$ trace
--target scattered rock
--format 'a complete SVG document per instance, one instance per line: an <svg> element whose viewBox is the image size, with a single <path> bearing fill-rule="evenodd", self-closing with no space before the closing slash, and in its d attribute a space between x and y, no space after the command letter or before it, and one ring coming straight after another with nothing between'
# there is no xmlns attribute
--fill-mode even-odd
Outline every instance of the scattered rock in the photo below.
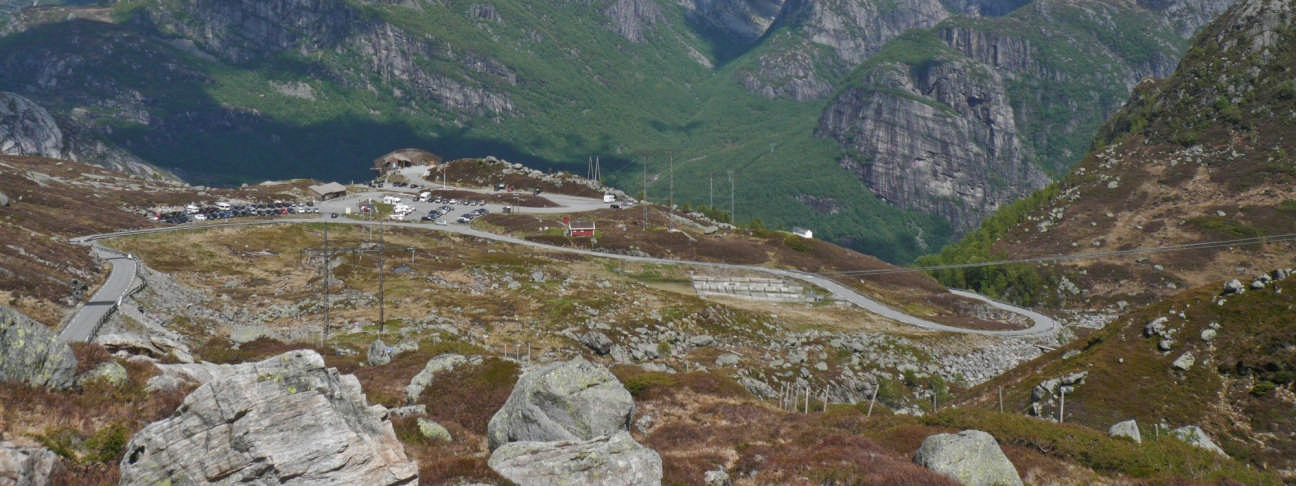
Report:
<svg viewBox="0 0 1296 486"><path fill-rule="evenodd" d="M443 354L430 359L423 369L411 379L410 383L406 388L406 392L407 404L411 404L416 401L437 374L452 370L457 367L469 362L469 359L461 355L455 354Z"/></svg>
<svg viewBox="0 0 1296 486"><path fill-rule="evenodd" d="M1122 437L1127 438L1137 443L1141 443L1141 435L1136 420L1132 419L1113 424L1109 429L1108 433L1110 437Z"/></svg>
<svg viewBox="0 0 1296 486"><path fill-rule="evenodd" d="M146 426L132 438L121 461L121 484L255 483L260 484L407 484L417 481L417 464L407 458L382 405L368 406L357 378L325 367L322 356L312 351L293 351L247 366L228 368L227 372L189 394L175 415Z"/></svg>
<svg viewBox="0 0 1296 486"><path fill-rule="evenodd" d="M376 339L369 347L367 351L367 361L370 366L379 366L389 364L392 358L392 348L380 339Z"/></svg>
<svg viewBox="0 0 1296 486"><path fill-rule="evenodd" d="M611 372L601 365L590 363L580 357L570 361L552 363L526 373L521 376L504 405L489 421L487 434L491 451L509 442L526 441L550 442L555 441L582 441L628 429L634 410L634 403L630 394Z"/></svg>
<svg viewBox="0 0 1296 486"><path fill-rule="evenodd" d="M715 363L715 367L730 367L737 366L740 362L740 358L738 355L730 353L725 353L716 358Z"/></svg>
<svg viewBox="0 0 1296 486"><path fill-rule="evenodd" d="M579 336L579 341L585 346L601 356L607 355L611 352L613 345L611 339L603 333L598 331L590 331Z"/></svg>
<svg viewBox="0 0 1296 486"><path fill-rule="evenodd" d="M5 207L9 206L10 201L8 196L4 192L0 192L0 207Z"/></svg>
<svg viewBox="0 0 1296 486"><path fill-rule="evenodd" d="M1171 435L1193 446L1214 452L1224 456L1228 456L1225 452L1215 444L1211 438L1199 427L1194 425L1190 425L1175 429L1170 431Z"/></svg>
<svg viewBox="0 0 1296 486"><path fill-rule="evenodd" d="M688 346L695 348L712 346L715 342L715 337L708 335L701 335L697 336L694 336L688 339Z"/></svg>
<svg viewBox="0 0 1296 486"><path fill-rule="evenodd" d="M417 418L417 425L421 434L425 437L434 441L443 442L451 442L452 438L449 432L445 427L434 421L423 418Z"/></svg>
<svg viewBox="0 0 1296 486"><path fill-rule="evenodd" d="M124 352L134 355L141 355L161 359L172 357L183 363L190 363L194 361L189 348L183 343L160 334L146 336L130 333L110 333L96 336L94 341L102 346L111 353Z"/></svg>
<svg viewBox="0 0 1296 486"><path fill-rule="evenodd" d="M1195 363L1195 357L1192 351L1186 351L1171 363L1172 368L1182 371L1189 371Z"/></svg>
<svg viewBox="0 0 1296 486"><path fill-rule="evenodd" d="M1238 279L1232 279L1225 283L1223 288L1222 295L1239 294L1245 292L1246 286Z"/></svg>
<svg viewBox="0 0 1296 486"><path fill-rule="evenodd" d="M422 404L418 404L416 405L410 405L389 409L389 415L393 417L426 416L427 412L426 405Z"/></svg>
<svg viewBox="0 0 1296 486"><path fill-rule="evenodd" d="M938 434L927 437L915 455L914 461L934 471L951 476L968 486L982 486L1001 485L1010 486L1023 484L1019 474L1000 448L993 436L979 430L965 430L956 434Z"/></svg>
<svg viewBox="0 0 1296 486"><path fill-rule="evenodd" d="M92 382L100 381L114 387L120 386L128 381L129 377L126 368L116 361L108 361L85 373L77 377L76 383L79 387Z"/></svg>
<svg viewBox="0 0 1296 486"><path fill-rule="evenodd" d="M704 486L732 486L732 481L727 471L723 469L717 469L715 470L707 471L704 475Z"/></svg>
<svg viewBox="0 0 1296 486"><path fill-rule="evenodd" d="M0 442L0 485L46 485L51 484L50 476L59 468L63 466L59 456L51 450L41 447L21 447L9 442Z"/></svg>
<svg viewBox="0 0 1296 486"><path fill-rule="evenodd" d="M1205 342L1209 343L1213 341L1217 337L1218 331L1212 328L1208 328L1202 330L1200 334L1200 338Z"/></svg>
<svg viewBox="0 0 1296 486"><path fill-rule="evenodd" d="M32 386L58 389L67 388L74 383L77 361L69 345L60 341L55 331L8 307L0 306L0 351L0 381L20 381Z"/></svg>
<svg viewBox="0 0 1296 486"><path fill-rule="evenodd" d="M560 485L583 484L614 485L660 485L662 480L662 460L656 452L635 442L627 432L620 431L608 436L598 436L588 440L539 442L531 441L514 442L502 445L492 453L487 465L510 481L528 485Z"/></svg>

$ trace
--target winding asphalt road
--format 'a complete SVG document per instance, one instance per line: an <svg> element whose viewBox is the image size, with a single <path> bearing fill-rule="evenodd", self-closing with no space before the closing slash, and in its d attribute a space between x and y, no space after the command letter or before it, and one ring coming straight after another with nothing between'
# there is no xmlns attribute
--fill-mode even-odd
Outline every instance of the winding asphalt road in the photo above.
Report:
<svg viewBox="0 0 1296 486"><path fill-rule="evenodd" d="M797 271L754 266L633 256L554 246L482 231L460 224L448 225L391 221L385 225L451 232L552 251L575 253L597 257L649 263L676 264L756 272L798 280L827 290L834 299L851 303L879 316L905 324L934 331L1006 337L1044 336L1055 333L1061 328L1057 320L1031 310L995 301L981 295L965 291L950 290L955 295L985 302L996 308L1021 315L1031 320L1032 326L1025 329L1003 330L981 330L960 328L934 322L901 312L822 275ZM77 314L61 334L65 341L92 339L99 322L128 290L136 272L136 262L127 256L94 244L96 240L133 235L214 227L321 222L375 225L379 223L348 218L332 218L328 216L367 198L380 199L383 193L415 191L419 189L400 191L367 192L323 203L319 217L185 225L91 235L73 239L78 243L91 243L96 250L113 252L113 269L108 281ZM550 199L563 205L559 208L520 208L529 213L577 212L606 207L602 201L568 196L547 195Z"/></svg>
<svg viewBox="0 0 1296 486"><path fill-rule="evenodd" d="M138 270L138 261L129 255L94 244L91 249L100 258L111 264L111 272L107 280L77 312L69 321L60 332L59 339L64 342L90 342L98 331L98 327L116 307L131 288ZM77 239L76 243L84 243L90 239Z"/></svg>

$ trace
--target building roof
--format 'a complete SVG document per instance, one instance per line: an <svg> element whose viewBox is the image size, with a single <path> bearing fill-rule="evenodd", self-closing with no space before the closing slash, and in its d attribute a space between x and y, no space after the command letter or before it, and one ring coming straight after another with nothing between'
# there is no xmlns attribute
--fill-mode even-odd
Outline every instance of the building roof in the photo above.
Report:
<svg viewBox="0 0 1296 486"><path fill-rule="evenodd" d="M309 190L318 195L332 194L342 192L346 192L347 190L346 186L336 182L331 182L323 184L309 186Z"/></svg>

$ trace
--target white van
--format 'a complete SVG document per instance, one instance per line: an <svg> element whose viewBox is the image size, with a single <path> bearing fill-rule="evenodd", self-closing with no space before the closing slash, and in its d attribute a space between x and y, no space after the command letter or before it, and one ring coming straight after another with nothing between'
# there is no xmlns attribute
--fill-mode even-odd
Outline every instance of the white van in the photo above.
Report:
<svg viewBox="0 0 1296 486"><path fill-rule="evenodd" d="M603 197L603 202L606 203L611 203L616 201L616 196L613 194L604 194Z"/></svg>
<svg viewBox="0 0 1296 486"><path fill-rule="evenodd" d="M387 195L389 196L384 196L382 200L384 204L395 204L401 202L402 198L394 196Z"/></svg>

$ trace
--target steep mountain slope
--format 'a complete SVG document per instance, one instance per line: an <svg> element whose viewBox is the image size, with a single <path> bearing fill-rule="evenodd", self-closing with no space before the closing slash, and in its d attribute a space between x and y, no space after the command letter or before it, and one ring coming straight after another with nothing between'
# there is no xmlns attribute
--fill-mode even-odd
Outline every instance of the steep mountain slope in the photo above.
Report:
<svg viewBox="0 0 1296 486"><path fill-rule="evenodd" d="M1296 119L1296 81L1292 80L1296 54L1291 2L1251 2L1237 6L1201 32L1171 79L1142 82L1127 105L1119 111L1097 137L1097 147L1070 175L1022 203L1002 211L960 244L941 253L944 262L1134 250L1179 245L1190 247L1179 251L1071 261L1039 270L955 270L944 273L946 283L1023 296L1044 277L1060 284L1028 299L1099 306L1120 301L1141 302L1233 276L1242 268L1256 273L1290 265L1292 245L1280 237L1268 242L1263 236L1296 233L1291 215L1296 208L1296 158L1296 142L1289 134Z"/></svg>

